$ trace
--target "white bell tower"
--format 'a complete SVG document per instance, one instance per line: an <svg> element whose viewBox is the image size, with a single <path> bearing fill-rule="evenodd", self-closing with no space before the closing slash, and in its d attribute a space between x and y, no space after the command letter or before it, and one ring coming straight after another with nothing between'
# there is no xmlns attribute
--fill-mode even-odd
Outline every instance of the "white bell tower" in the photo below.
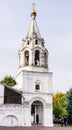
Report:
<svg viewBox="0 0 72 130"><path fill-rule="evenodd" d="M18 90L22 91L24 99L25 99L24 103L23 116L23 121L26 126L30 126L34 124L39 124L45 126L53 126L53 121L52 104L52 72L49 72L48 63L48 54L49 54L46 48L45 49L45 44L44 40L41 36L36 22L36 18L37 14L35 10L34 5L33 6L33 10L32 8L31 15L32 18L31 22L30 27L25 37L22 41L22 46L20 50L18 51L19 59L19 68L18 72L17 77L16 76L18 86L17 87Z"/></svg>

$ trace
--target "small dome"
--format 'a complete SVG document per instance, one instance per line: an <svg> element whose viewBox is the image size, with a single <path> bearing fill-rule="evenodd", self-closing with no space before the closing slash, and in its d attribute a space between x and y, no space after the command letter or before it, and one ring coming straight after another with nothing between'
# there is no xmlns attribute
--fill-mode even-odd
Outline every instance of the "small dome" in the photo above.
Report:
<svg viewBox="0 0 72 130"><path fill-rule="evenodd" d="M31 17L34 16L35 19L36 16L35 5L33 2L32 6Z"/></svg>
<svg viewBox="0 0 72 130"><path fill-rule="evenodd" d="M35 16L36 18L36 11L34 10L31 11L31 16Z"/></svg>

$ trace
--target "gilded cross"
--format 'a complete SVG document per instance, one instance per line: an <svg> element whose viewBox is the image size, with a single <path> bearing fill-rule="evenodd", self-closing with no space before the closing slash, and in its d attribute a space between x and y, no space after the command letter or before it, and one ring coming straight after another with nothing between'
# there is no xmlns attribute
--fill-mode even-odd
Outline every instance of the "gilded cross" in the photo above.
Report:
<svg viewBox="0 0 72 130"><path fill-rule="evenodd" d="M33 3L32 6L33 10L35 10L35 3Z"/></svg>

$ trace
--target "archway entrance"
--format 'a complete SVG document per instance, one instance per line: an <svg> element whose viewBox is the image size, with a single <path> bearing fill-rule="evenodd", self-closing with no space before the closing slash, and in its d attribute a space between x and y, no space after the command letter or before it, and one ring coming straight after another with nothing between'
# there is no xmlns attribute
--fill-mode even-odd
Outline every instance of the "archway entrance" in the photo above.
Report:
<svg viewBox="0 0 72 130"><path fill-rule="evenodd" d="M43 123L43 103L40 101L37 100L33 102L31 106L31 112L32 122L31 120L32 125L37 124L38 125L42 125Z"/></svg>

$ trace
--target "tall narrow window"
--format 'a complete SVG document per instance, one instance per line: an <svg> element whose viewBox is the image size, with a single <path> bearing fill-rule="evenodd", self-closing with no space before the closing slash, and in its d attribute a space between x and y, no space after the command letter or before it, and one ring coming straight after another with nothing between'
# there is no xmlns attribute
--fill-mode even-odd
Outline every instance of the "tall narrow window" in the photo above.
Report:
<svg viewBox="0 0 72 130"><path fill-rule="evenodd" d="M37 38L35 41L36 46L38 43Z"/></svg>
<svg viewBox="0 0 72 130"><path fill-rule="evenodd" d="M39 50L36 50L35 53L35 65L39 66L40 62L40 54Z"/></svg>
<svg viewBox="0 0 72 130"><path fill-rule="evenodd" d="M29 51L25 51L25 65L29 65Z"/></svg>
<svg viewBox="0 0 72 130"><path fill-rule="evenodd" d="M45 67L47 63L46 64L47 60L47 55L45 51Z"/></svg>
<svg viewBox="0 0 72 130"><path fill-rule="evenodd" d="M44 47L44 42L42 42L42 47Z"/></svg>
<svg viewBox="0 0 72 130"><path fill-rule="evenodd" d="M29 45L29 39L27 42L27 45Z"/></svg>

